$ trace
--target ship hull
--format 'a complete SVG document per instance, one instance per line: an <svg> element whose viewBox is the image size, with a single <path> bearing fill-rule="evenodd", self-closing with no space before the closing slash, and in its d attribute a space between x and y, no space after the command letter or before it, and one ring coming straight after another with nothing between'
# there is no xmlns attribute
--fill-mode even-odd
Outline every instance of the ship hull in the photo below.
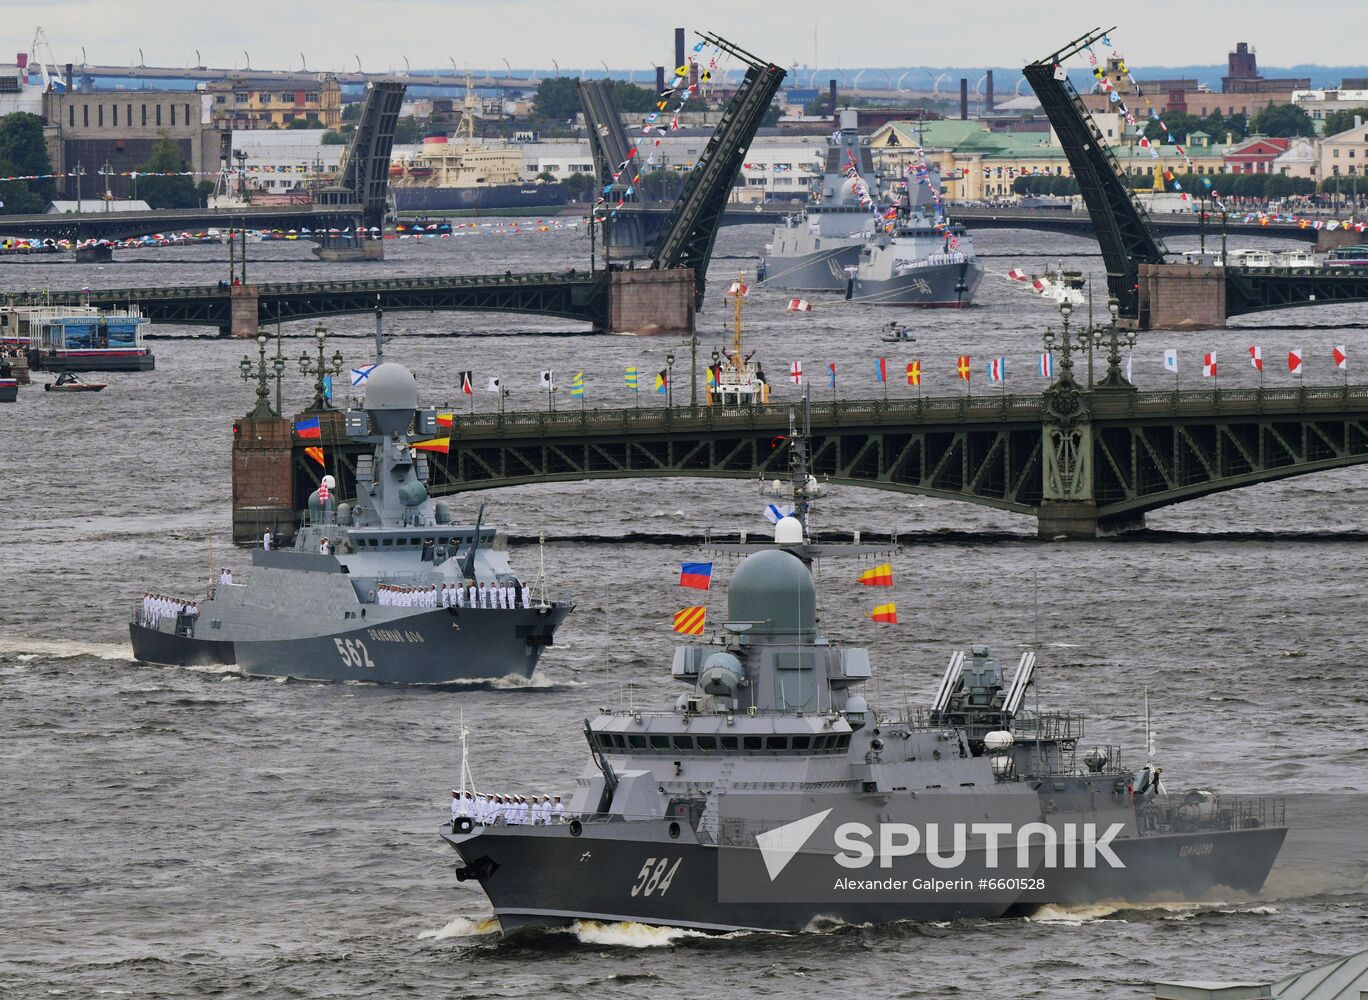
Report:
<svg viewBox="0 0 1368 1000"><path fill-rule="evenodd" d="M571 608L559 605L542 609L444 609L427 611L383 621L360 622L357 627L316 636L274 639L204 639L133 623L129 624L135 660L181 666L236 665L244 674L321 681L347 681L423 685L513 677L530 678L540 657ZM197 630L207 630L202 621Z"/></svg>
<svg viewBox="0 0 1368 1000"><path fill-rule="evenodd" d="M1281 849L1287 830L1284 826L1157 835L1112 841L1110 845L1125 867L1065 868L1042 871L1047 886L1043 893L1028 893L1008 912L1012 916L1027 916L1047 904L1079 905L1109 902L1129 903L1197 901L1221 891L1253 896L1261 890Z"/></svg>
<svg viewBox="0 0 1368 1000"><path fill-rule="evenodd" d="M17 380L0 380L0 403L17 401L18 385Z"/></svg>
<svg viewBox="0 0 1368 1000"><path fill-rule="evenodd" d="M540 207L560 207L566 203L566 193L563 184L506 184L464 188L444 187L391 187L397 212L448 211L491 211Z"/></svg>
<svg viewBox="0 0 1368 1000"><path fill-rule="evenodd" d="M764 284L775 288L796 291L845 291L848 280L845 268L858 265L861 246L859 241L846 245L794 256L767 256L764 260L765 273Z"/></svg>
<svg viewBox="0 0 1368 1000"><path fill-rule="evenodd" d="M151 351L139 351L118 352L65 352L58 354L32 350L29 355L29 362L32 369L56 372L93 372L151 371L155 369L155 358Z"/></svg>
<svg viewBox="0 0 1368 1000"><path fill-rule="evenodd" d="M917 268L910 273L884 279L854 278L849 295L850 300L874 305L909 306L928 308L960 308L970 306L982 275L982 269L972 261L966 264L955 264ZM962 281L963 291L958 290Z"/></svg>
<svg viewBox="0 0 1368 1000"><path fill-rule="evenodd" d="M528 927L562 927L579 920L638 923L723 933L739 930L799 932L821 918L853 923L1000 917L1014 905L1020 892L984 891L968 899L939 899L930 893L918 899L872 902L854 890L840 898L806 901L784 899L736 900L720 890L718 873L741 864L762 867L760 854L756 849L720 848L690 840L690 830L671 838L669 822L584 823L578 836L570 832L573 825L480 827L472 834L454 834L448 825L441 834L466 863L456 871L459 879L478 878L505 933ZM663 858L673 873L666 891L641 892L646 865L657 866ZM945 872L917 859L902 859L909 863L897 871L897 878L945 878ZM830 857L823 854L817 879L825 880L822 896L830 896ZM741 851L746 859L719 859L719 851ZM806 863L802 853L791 862L790 869Z"/></svg>

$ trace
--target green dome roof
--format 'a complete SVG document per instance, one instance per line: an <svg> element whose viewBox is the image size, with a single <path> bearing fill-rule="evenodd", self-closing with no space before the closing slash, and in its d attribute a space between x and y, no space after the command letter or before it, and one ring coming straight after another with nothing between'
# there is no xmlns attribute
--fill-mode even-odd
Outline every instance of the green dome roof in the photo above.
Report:
<svg viewBox="0 0 1368 1000"><path fill-rule="evenodd" d="M810 572L799 558L781 549L759 551L744 559L732 576L728 593L730 622L757 622L751 630L752 634L772 635L815 632L815 589Z"/></svg>

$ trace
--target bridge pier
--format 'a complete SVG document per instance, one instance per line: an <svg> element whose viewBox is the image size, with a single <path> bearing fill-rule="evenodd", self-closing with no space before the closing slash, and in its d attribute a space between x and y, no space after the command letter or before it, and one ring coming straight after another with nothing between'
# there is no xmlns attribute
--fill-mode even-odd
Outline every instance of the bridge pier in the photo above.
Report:
<svg viewBox="0 0 1368 1000"><path fill-rule="evenodd" d="M312 250L317 259L327 262L349 262L384 259L384 251L383 240L373 239L344 244L317 244Z"/></svg>
<svg viewBox="0 0 1368 1000"><path fill-rule="evenodd" d="M694 271L690 268L612 271L609 292L609 331L616 333L687 335L693 331L695 295Z"/></svg>
<svg viewBox="0 0 1368 1000"><path fill-rule="evenodd" d="M1142 330L1195 329L1224 328L1227 317L1226 288L1226 269L1220 266L1210 267L1182 264L1139 264L1139 325Z"/></svg>
<svg viewBox="0 0 1368 1000"><path fill-rule="evenodd" d="M232 454L232 501L233 541L239 545L259 542L266 528L283 541L292 536L295 522L292 469L294 463L291 421L272 416L259 418L245 417L235 421Z"/></svg>
<svg viewBox="0 0 1368 1000"><path fill-rule="evenodd" d="M254 285L233 285L230 291L230 328L226 331L220 330L221 335L227 334L235 338L255 338L259 331L259 288Z"/></svg>
<svg viewBox="0 0 1368 1000"><path fill-rule="evenodd" d="M1327 251L1345 246L1356 245L1363 242L1363 235L1354 230L1342 227L1334 230L1320 229L1317 234L1316 249L1322 251Z"/></svg>
<svg viewBox="0 0 1368 1000"><path fill-rule="evenodd" d="M99 263L112 261L113 253L113 247L107 244L97 244L88 246L78 247L74 252L75 263Z"/></svg>

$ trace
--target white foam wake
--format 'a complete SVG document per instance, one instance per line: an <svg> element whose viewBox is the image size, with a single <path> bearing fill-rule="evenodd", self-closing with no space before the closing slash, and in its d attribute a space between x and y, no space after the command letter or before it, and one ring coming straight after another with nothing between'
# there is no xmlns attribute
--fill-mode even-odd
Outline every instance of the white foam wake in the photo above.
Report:
<svg viewBox="0 0 1368 1000"><path fill-rule="evenodd" d="M701 931L679 928L653 926L629 922L607 923L591 920L576 920L568 930L581 943L598 946L628 947L637 949L667 947L684 938L703 938L712 936Z"/></svg>
<svg viewBox="0 0 1368 1000"><path fill-rule="evenodd" d="M104 660L133 660L131 646L123 643L95 643L66 640L47 640L23 637L0 637L0 655L12 655L25 660L36 658L64 658L89 657Z"/></svg>
<svg viewBox="0 0 1368 1000"><path fill-rule="evenodd" d="M499 933L500 928L497 918L487 917L477 920L462 916L457 916L441 928L434 930L426 930L419 933L419 939L440 940L486 936Z"/></svg>

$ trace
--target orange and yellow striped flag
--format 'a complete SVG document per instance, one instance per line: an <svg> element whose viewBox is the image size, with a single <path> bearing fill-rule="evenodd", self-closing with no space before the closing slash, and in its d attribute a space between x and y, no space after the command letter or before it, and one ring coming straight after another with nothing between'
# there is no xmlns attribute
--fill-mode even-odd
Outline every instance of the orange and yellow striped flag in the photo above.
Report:
<svg viewBox="0 0 1368 1000"><path fill-rule="evenodd" d="M675 613L673 621L673 630L678 633L689 635L702 635L705 627L706 611L705 606L692 606Z"/></svg>
<svg viewBox="0 0 1368 1000"><path fill-rule="evenodd" d="M454 420L454 413L439 413L436 414L435 422L439 427L452 428Z"/></svg>
<svg viewBox="0 0 1368 1000"><path fill-rule="evenodd" d="M893 583L891 563L882 563L861 572L857 579L861 585L891 587Z"/></svg>
<svg viewBox="0 0 1368 1000"><path fill-rule="evenodd" d="M880 605L874 608L871 616L875 622L880 623L897 624L896 604L892 602Z"/></svg>
<svg viewBox="0 0 1368 1000"><path fill-rule="evenodd" d="M416 450L425 451L439 452L443 454L449 454L449 438L444 437L412 442L410 447Z"/></svg>
<svg viewBox="0 0 1368 1000"><path fill-rule="evenodd" d="M322 466L324 463L324 452L322 447L311 446L304 449L306 455Z"/></svg>

